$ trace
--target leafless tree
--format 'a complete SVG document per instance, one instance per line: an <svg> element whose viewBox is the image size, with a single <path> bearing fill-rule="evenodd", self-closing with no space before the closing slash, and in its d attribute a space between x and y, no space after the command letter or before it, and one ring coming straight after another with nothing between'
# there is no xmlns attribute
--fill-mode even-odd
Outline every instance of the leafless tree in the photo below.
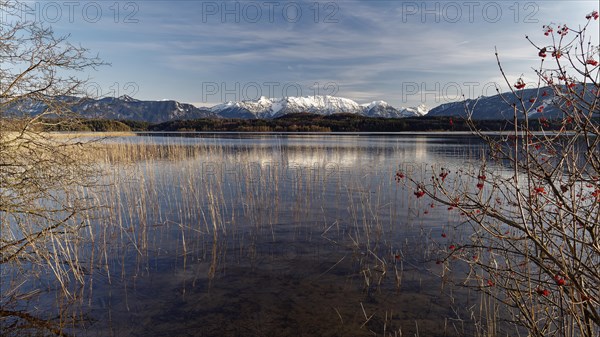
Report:
<svg viewBox="0 0 600 337"><path fill-rule="evenodd" d="M11 305L19 298L25 298L39 292L35 275L49 274L67 296L74 296L72 283L82 283L85 269L78 257L80 239L85 222L80 215L91 206L83 190L95 177L94 167L85 159L85 141L47 134L43 129L49 125L75 123L69 108L71 97L81 94L85 81L76 76L87 70L103 65L102 61L83 47L69 43L68 36L57 37L52 29L36 22L21 20L20 15L26 5L15 1L0 0L0 121L0 263L2 275L0 322L3 326L24 324L44 327L50 333L61 334L60 330L44 320L24 312L11 310ZM36 110L40 113L28 114L27 110Z"/></svg>

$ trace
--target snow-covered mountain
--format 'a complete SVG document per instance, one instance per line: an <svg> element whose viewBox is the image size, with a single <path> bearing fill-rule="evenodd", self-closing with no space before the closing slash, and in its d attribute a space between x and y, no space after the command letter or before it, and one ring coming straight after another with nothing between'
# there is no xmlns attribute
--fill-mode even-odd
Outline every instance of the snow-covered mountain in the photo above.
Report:
<svg viewBox="0 0 600 337"><path fill-rule="evenodd" d="M327 96L287 97L276 99L270 99L263 96L259 100L236 101L231 101L214 106L210 109L214 113L226 118L237 118L260 119L276 118L288 114L305 112L324 115L329 115L339 113L349 113L374 117L399 117L422 116L428 112L427 107L423 105L416 108L404 108L398 109L393 107L384 101L374 101L370 103L361 105L351 99L339 97Z"/></svg>
<svg viewBox="0 0 600 337"><path fill-rule="evenodd" d="M274 99L263 97L257 100L243 101L232 101L216 105L211 108L199 108L192 105L171 100L149 101L138 100L127 95L119 97L107 97L96 99L65 96L52 98L56 102L61 103L71 111L87 118L100 118L120 120L133 120L157 123L175 120L206 118L225 118L268 119L275 118L292 113L310 113L324 115L329 115L341 113L348 113L372 117L397 118L423 116L429 112L425 104L414 108L396 108L384 101L375 101L362 105L348 98L327 96L289 97ZM14 103L4 109L8 114L33 116L44 112L48 107L46 103L29 99L25 99Z"/></svg>
<svg viewBox="0 0 600 337"><path fill-rule="evenodd" d="M511 93L503 93L497 95L443 104L429 110L425 105L406 108L396 108L384 101L379 100L364 104L360 104L351 99L331 96L319 96L274 98L261 97L257 100L239 101L232 101L216 105L211 108L199 108L192 105L171 100L149 101L138 100L128 96L108 97L96 99L65 96L50 98L59 104L62 103L70 109L84 117L96 118L136 120L157 123L174 120L186 120L202 118L225 118L270 119L293 113L310 113L324 115L330 115L340 113L348 113L371 117L397 118L426 116L430 117L443 116L465 117L465 105L472 109L474 119L483 120L492 120L513 119L512 103L520 104L518 99ZM552 88L545 87L538 89L525 89L518 92L528 110L528 115L533 118L545 117L550 118L562 117L562 112L555 102L556 98ZM1 113L9 115L38 115L47 109L47 104L30 99L25 99L2 107ZM591 101L592 93L585 93ZM580 92L583 88L579 86L575 91Z"/></svg>
<svg viewBox="0 0 600 337"><path fill-rule="evenodd" d="M428 114L430 110L425 104L422 104L417 107L413 108L406 108L406 110L418 116L424 116Z"/></svg>

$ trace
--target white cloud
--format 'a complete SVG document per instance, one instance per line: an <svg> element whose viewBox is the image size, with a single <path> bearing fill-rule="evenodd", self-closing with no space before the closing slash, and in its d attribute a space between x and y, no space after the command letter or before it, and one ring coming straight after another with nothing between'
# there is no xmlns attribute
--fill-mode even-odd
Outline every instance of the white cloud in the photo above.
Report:
<svg viewBox="0 0 600 337"><path fill-rule="evenodd" d="M351 1L337 2L336 23L323 23L323 7L317 23L311 21L313 12L307 8L304 19L296 24L279 20L254 24L246 22L203 22L200 2L140 1L139 24L127 25L78 26L78 35L87 32L88 45L117 59L107 61L119 64L119 69L137 69L144 67L156 80L142 83L151 92L163 91L165 95L184 101L190 94L189 84L205 81L227 82L270 81L301 83L305 85L333 82L339 87L339 94L362 102L381 98L395 105L415 105L421 101L421 95L410 96L411 102L404 102L402 88L405 83L425 83L425 88L453 84L500 82L494 52L497 47L504 68L511 80L522 74L533 74L532 69L539 65L536 49L525 40L525 34L541 44L546 43L540 25L552 21L582 23L584 15L598 6L596 1L569 1L519 2L519 13L515 12L514 2L503 4L503 19L495 24L479 14L471 24L466 16L455 24L443 16L438 24L430 14L423 23L419 15L403 20L407 9L402 2L376 1ZM165 77L171 77L172 87L160 86ZM454 2L467 10L462 2ZM93 28L102 28L98 34ZM597 34L592 37L597 44Z"/></svg>

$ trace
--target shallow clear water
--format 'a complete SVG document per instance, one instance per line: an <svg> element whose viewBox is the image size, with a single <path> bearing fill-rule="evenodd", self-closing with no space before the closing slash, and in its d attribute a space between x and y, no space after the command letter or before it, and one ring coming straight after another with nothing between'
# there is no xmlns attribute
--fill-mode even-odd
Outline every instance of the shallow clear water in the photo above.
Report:
<svg viewBox="0 0 600 337"><path fill-rule="evenodd" d="M97 214L104 220L93 220L95 243L89 254L94 261L84 292L81 325L69 328L70 333L83 336L333 336L392 335L451 336L468 334L470 327L458 319L456 312L466 305L469 296L450 297L448 288L442 286L441 269L436 264L436 248L458 238L441 238L441 233L462 220L462 216L424 198L415 199L413 185L405 179L397 183L393 177L398 169L417 180L430 176L432 167L476 172L483 147L481 142L472 137L445 135L337 135L189 134L185 136L144 135L110 140L109 144L131 144L176 148L179 155L131 156L131 163L112 163L112 183L97 194L105 208ZM453 232L456 237L465 233Z"/></svg>

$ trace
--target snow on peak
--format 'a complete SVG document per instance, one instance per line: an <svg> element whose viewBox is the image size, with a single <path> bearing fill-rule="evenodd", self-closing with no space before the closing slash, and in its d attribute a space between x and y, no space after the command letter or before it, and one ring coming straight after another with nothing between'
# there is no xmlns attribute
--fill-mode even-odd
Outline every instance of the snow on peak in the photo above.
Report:
<svg viewBox="0 0 600 337"><path fill-rule="evenodd" d="M376 101L373 101L370 103L360 105L368 110L377 107L388 107L390 106L387 102L380 100Z"/></svg>
<svg viewBox="0 0 600 337"><path fill-rule="evenodd" d="M347 98L324 95L313 96L273 98L269 98L262 96L256 100L234 101L229 101L212 107L211 111L215 113L223 113L229 116L235 116L241 114L247 117L249 113L257 118L272 118L291 113L298 113L305 112L326 115L341 113L351 113L370 116L381 117L399 117L419 115L423 115L428 112L428 108L424 105L414 108L406 108L397 109L388 104L387 102L379 100L364 104L359 104L353 100Z"/></svg>
<svg viewBox="0 0 600 337"><path fill-rule="evenodd" d="M326 96L317 96L295 97L287 97L282 99L283 106L284 110L289 110L289 112L310 112L326 114L330 114L343 112L356 113L363 109L355 101L345 98L329 96Z"/></svg>
<svg viewBox="0 0 600 337"><path fill-rule="evenodd" d="M119 100L127 102L137 102L138 100L131 97L132 96L127 95L123 95L117 98L119 99Z"/></svg>
<svg viewBox="0 0 600 337"><path fill-rule="evenodd" d="M422 116L426 115L429 111L429 109L425 104L421 104L420 106L414 107L405 108L403 109L415 115L416 116Z"/></svg>
<svg viewBox="0 0 600 337"><path fill-rule="evenodd" d="M416 112L421 116L422 116L426 115L429 111L430 109L425 104L421 104L417 107L416 108Z"/></svg>

